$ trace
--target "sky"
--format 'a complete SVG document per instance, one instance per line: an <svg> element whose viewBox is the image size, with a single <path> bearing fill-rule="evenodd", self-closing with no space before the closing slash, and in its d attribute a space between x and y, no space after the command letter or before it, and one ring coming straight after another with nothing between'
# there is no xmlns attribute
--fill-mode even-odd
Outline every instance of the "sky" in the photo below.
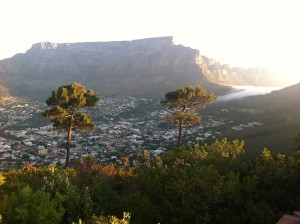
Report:
<svg viewBox="0 0 300 224"><path fill-rule="evenodd" d="M271 69L293 83L300 82L300 68L298 64L300 48L300 17L298 0L146 0L33 0L0 0L0 59L8 58L18 53L26 52L34 43L48 41L57 43L101 41L115 41L139 39L164 36L173 36L176 44L180 44L200 50L201 54L217 60L222 64L227 64L240 67L265 67Z"/></svg>

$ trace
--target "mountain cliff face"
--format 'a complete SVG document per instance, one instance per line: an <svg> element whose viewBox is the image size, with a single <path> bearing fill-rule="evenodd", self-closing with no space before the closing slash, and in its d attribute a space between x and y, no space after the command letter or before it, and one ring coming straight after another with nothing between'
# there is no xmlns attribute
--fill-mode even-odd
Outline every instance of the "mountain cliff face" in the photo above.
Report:
<svg viewBox="0 0 300 224"><path fill-rule="evenodd" d="M207 58L200 56L199 51L191 48L180 45L174 45L172 37L161 37L130 41L100 42L76 43L65 43L59 44L47 42L34 44L25 54L18 54L11 58L0 61L0 90L3 89L2 94L8 94L35 97L46 97L50 95L52 90L56 89L58 86L76 81L104 95L123 95L142 96L161 97L167 92L181 87L201 85L218 94L226 92L229 88L211 83L210 81L229 84L233 73L228 74L231 77L216 78L217 76L215 71L220 70L217 63L213 64ZM242 75L236 75L234 79L243 79ZM252 78L257 77L254 74Z"/></svg>
<svg viewBox="0 0 300 224"><path fill-rule="evenodd" d="M47 42L35 44L24 54L18 54L12 58L0 61L0 76L2 85L8 88L10 93L14 95L22 95L35 96L48 95L60 85L76 81L105 95L161 96L168 91L184 86L191 85L207 85L208 83L196 61L199 54L197 50L174 44L172 37L162 37L131 41L109 42L81 43L57 44ZM217 87L217 85L208 85L212 87Z"/></svg>
<svg viewBox="0 0 300 224"><path fill-rule="evenodd" d="M229 65L223 64L223 65L216 61L212 59L202 56L202 61L201 66L205 75L209 81L217 83L232 85L242 85L265 86L281 86L281 80L275 78L271 72L266 69L260 68L247 68L233 67Z"/></svg>

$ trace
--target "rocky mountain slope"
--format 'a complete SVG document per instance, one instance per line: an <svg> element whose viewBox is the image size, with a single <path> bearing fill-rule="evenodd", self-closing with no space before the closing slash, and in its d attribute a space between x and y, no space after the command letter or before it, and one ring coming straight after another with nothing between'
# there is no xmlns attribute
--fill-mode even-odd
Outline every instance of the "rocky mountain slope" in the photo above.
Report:
<svg viewBox="0 0 300 224"><path fill-rule="evenodd" d="M200 56L199 51L194 49L173 43L173 37L160 37L129 41L77 43L65 43L59 44L47 42L34 44L25 54L18 54L11 58L0 61L0 88L2 95L8 94L35 97L45 97L49 96L52 90L56 89L59 85L70 83L75 81L84 84L87 88L91 88L103 95L123 95L142 96L161 97L168 91L185 86L191 86L200 85L218 94L222 94L228 90L228 87L217 85L211 82L230 84L242 83L249 84L258 83L257 79L261 80L260 72L255 73L247 72L252 75L244 75L238 71L226 74L224 72L222 77L215 71L224 71L222 66L205 57Z"/></svg>
<svg viewBox="0 0 300 224"><path fill-rule="evenodd" d="M208 79L208 80L212 82L225 84L232 85L242 85L263 86L282 86L282 81L268 70L263 68L249 68L233 67L229 65L225 64L221 64L215 60L202 56L202 62L201 66L205 75Z"/></svg>

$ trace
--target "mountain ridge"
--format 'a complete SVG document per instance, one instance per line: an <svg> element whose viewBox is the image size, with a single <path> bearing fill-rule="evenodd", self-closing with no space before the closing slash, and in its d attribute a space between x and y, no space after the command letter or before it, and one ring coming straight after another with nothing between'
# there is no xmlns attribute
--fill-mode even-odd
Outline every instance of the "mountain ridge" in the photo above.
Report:
<svg viewBox="0 0 300 224"><path fill-rule="evenodd" d="M232 66L228 64L221 64L217 61L209 58L205 56L202 56L204 62L202 68L208 80L215 83L220 83L230 85L239 85L244 86L242 85L263 86L282 86L282 81L278 77L274 77L274 73L265 68L259 67L251 67L245 68Z"/></svg>
<svg viewBox="0 0 300 224"><path fill-rule="evenodd" d="M49 93L60 85L76 81L104 95L128 95L144 97L161 97L167 92L181 87L201 85L211 91L216 92L217 95L221 95L228 91L230 87L214 84L221 80L213 77L221 77L216 71L222 70L222 66L215 62L214 67L218 66L221 68L212 70L207 63L208 59L200 55L199 50L175 44L172 36L167 36L128 41L96 42L60 43L44 42L33 44L31 48L22 54L18 54L11 58L0 61L0 83L7 91L4 93L18 96L23 95L31 97L40 96L46 97ZM244 78L239 75L239 79Z"/></svg>

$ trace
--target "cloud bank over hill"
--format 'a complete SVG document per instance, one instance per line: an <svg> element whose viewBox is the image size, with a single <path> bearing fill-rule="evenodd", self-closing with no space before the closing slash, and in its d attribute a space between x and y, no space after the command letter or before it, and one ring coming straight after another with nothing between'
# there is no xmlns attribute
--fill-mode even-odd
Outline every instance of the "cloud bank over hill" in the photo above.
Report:
<svg viewBox="0 0 300 224"><path fill-rule="evenodd" d="M273 91L281 89L281 87L271 87L245 86L232 86L233 88L233 90L228 94L221 96L217 99L217 102L227 101L237 99L241 99L245 97L253 96L258 95L263 95L271 93Z"/></svg>

